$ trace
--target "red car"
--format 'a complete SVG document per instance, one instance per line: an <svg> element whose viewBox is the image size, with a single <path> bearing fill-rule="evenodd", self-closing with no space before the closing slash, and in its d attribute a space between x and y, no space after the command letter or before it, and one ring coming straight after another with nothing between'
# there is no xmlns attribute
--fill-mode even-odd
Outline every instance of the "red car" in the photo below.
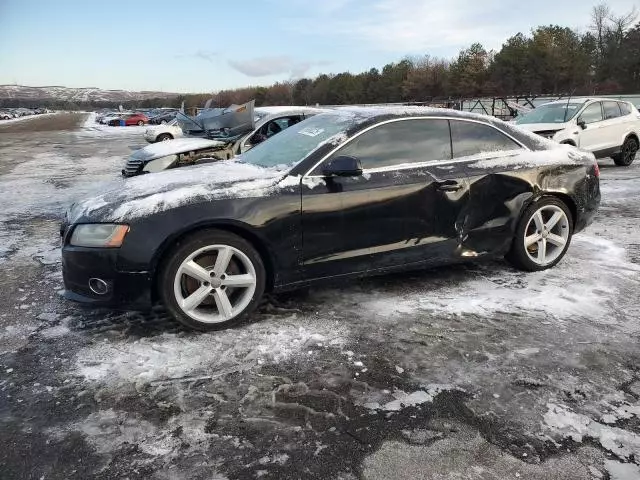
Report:
<svg viewBox="0 0 640 480"><path fill-rule="evenodd" d="M118 119L112 119L107 123L111 126L130 126L135 125L142 126L149 123L149 119L144 114L138 113L128 114L123 115Z"/></svg>

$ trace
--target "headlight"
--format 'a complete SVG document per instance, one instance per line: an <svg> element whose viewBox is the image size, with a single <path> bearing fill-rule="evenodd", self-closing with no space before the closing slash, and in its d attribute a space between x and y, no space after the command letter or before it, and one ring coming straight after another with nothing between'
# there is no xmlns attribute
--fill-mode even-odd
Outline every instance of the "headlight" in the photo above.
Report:
<svg viewBox="0 0 640 480"><path fill-rule="evenodd" d="M117 248L121 246L129 229L129 225L103 224L80 224L74 228L70 243L72 246L90 247Z"/></svg>

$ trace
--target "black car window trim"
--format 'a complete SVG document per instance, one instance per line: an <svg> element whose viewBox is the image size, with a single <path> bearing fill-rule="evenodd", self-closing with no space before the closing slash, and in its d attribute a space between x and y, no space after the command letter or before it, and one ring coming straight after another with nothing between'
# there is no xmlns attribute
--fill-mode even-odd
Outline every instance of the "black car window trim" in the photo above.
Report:
<svg viewBox="0 0 640 480"><path fill-rule="evenodd" d="M325 178L321 175L310 175L315 169L338 151L346 146L363 134L373 129L386 124L403 121L416 120L431 120L462 121L481 124L492 128L511 139L524 150L531 151L528 147L508 133L489 123L479 120L464 118L456 118L448 116L419 116L415 117L405 117L387 120L377 123L366 128L336 147L310 168L301 178ZM377 173L418 168L423 168L429 166L436 166L457 163L470 162L469 157L461 157L456 159L436 160L432 160L407 164L397 165L367 169L363 169L363 174ZM496 152L487 152L487 156L495 156ZM477 161L478 155L472 157Z"/></svg>

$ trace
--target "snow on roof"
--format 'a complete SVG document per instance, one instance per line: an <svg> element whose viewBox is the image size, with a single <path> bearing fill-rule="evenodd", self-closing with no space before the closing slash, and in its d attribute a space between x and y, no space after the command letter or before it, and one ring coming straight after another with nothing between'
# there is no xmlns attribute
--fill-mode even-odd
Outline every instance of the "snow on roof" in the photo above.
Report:
<svg viewBox="0 0 640 480"><path fill-rule="evenodd" d="M254 112L261 114L272 115L285 113L292 112L313 112L318 113L327 111L327 109L313 107L301 106L269 106L265 107L258 107L254 108Z"/></svg>

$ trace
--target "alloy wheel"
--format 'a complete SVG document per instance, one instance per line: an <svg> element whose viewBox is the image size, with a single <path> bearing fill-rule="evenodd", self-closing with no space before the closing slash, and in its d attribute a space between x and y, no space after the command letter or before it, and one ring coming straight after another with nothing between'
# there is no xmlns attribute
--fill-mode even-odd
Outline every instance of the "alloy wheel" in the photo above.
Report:
<svg viewBox="0 0 640 480"><path fill-rule="evenodd" d="M548 265L552 263L561 256L569 239L570 232L569 221L565 212L559 207L555 205L545 205L536 211L531 217L524 231L524 245L526 253L530 260L540 266Z"/></svg>
<svg viewBox="0 0 640 480"><path fill-rule="evenodd" d="M636 141L632 139L628 139L623 146L622 156L624 164L628 164L632 163L635 158L636 154L638 150L638 145Z"/></svg>
<svg viewBox="0 0 640 480"><path fill-rule="evenodd" d="M253 264L247 255L238 249L228 245L211 245L199 249L184 259L177 270L174 281L174 294L178 305L186 315L197 321L209 324L226 322L241 314L251 302L256 289L256 272Z"/></svg>

